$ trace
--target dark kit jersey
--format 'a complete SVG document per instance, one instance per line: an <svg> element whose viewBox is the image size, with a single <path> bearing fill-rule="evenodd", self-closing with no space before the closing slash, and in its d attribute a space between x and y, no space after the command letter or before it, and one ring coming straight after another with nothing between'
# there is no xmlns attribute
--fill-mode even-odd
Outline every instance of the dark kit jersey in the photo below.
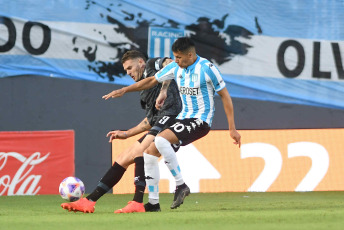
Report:
<svg viewBox="0 0 344 230"><path fill-rule="evenodd" d="M182 104L176 82L172 80L169 86L167 93L167 97L162 108L158 111L155 107L156 100L160 92L161 87L163 83L160 83L152 88L146 90L140 91L140 97L141 107L145 110L148 121L151 126L156 122L162 117L166 115L178 115L182 108ZM147 77L154 76L159 70L163 68L162 64L165 58L154 58L147 60L145 70L141 80Z"/></svg>

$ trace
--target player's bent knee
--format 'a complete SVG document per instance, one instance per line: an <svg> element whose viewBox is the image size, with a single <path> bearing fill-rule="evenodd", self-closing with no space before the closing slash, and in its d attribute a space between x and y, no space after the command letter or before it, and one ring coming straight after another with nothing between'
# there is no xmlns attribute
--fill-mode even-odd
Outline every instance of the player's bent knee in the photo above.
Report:
<svg viewBox="0 0 344 230"><path fill-rule="evenodd" d="M137 147L131 150L129 154L129 156L133 159L135 159L137 157L143 156L144 148L140 147L142 146L137 146Z"/></svg>
<svg viewBox="0 0 344 230"><path fill-rule="evenodd" d="M155 139L155 145L159 152L161 152L161 149L166 148L164 147L169 146L171 145L169 141L162 137L158 136Z"/></svg>
<svg viewBox="0 0 344 230"><path fill-rule="evenodd" d="M144 152L150 155L157 156L155 157L160 157L161 155L156 147L155 143L151 143L151 144Z"/></svg>
<svg viewBox="0 0 344 230"><path fill-rule="evenodd" d="M125 155L121 155L116 158L116 162L124 168L126 169L131 164L135 162L129 157Z"/></svg>

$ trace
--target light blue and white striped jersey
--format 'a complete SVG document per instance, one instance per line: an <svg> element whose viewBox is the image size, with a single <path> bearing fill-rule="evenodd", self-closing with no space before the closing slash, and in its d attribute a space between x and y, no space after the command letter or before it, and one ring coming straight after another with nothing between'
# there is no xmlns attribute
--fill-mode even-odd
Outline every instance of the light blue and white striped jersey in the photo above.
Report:
<svg viewBox="0 0 344 230"><path fill-rule="evenodd" d="M158 82L162 82L169 79L176 79L183 105L182 110L177 117L177 119L192 118L198 118L206 122L211 126L215 110L214 97L215 92L222 90L225 86L225 83L219 71L211 62L204 58L197 56L197 59L194 64L184 69L179 67L177 63L173 62L168 65L157 73L154 75Z"/></svg>

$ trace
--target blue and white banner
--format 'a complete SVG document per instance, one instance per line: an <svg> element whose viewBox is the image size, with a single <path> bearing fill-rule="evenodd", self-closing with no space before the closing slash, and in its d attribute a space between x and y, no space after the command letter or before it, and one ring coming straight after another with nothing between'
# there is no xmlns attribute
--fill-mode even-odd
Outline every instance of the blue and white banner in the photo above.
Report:
<svg viewBox="0 0 344 230"><path fill-rule="evenodd" d="M131 84L132 80L125 73L119 60L127 50L136 49L146 53L149 57L164 56L172 56L171 45L179 36L189 36L195 41L198 54L208 59L218 66L227 84L230 94L235 97L319 106L344 109L344 2L340 0L319 1L315 0L266 1L260 0L233 0L212 2L195 0L181 2L169 0L162 1L154 0L140 0L136 1L122 0L53 0L49 1L37 0L14 0L10 1L0 0L0 77L32 74L51 77L59 77L119 84Z"/></svg>

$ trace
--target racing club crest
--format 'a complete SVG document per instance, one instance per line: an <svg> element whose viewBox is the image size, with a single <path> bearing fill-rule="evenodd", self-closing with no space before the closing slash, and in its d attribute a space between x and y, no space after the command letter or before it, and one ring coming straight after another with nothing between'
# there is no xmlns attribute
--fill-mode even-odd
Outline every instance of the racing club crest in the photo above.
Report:
<svg viewBox="0 0 344 230"><path fill-rule="evenodd" d="M198 74L192 74L191 77L192 82L197 82L198 80Z"/></svg>

